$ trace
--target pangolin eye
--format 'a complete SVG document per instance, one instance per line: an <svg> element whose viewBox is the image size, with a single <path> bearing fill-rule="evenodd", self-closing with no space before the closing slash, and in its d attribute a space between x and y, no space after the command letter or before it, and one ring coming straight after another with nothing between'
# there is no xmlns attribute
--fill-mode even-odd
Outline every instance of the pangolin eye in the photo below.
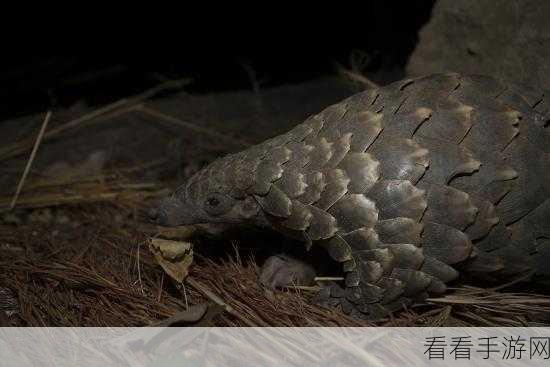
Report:
<svg viewBox="0 0 550 367"><path fill-rule="evenodd" d="M233 204L233 200L228 196L223 194L217 193L211 193L205 198L203 206L204 209L209 215L214 216L222 215L223 214L230 210Z"/></svg>
<svg viewBox="0 0 550 367"><path fill-rule="evenodd" d="M219 205L220 204L220 200L214 197L211 197L206 200L207 205L212 206L210 207L215 207Z"/></svg>

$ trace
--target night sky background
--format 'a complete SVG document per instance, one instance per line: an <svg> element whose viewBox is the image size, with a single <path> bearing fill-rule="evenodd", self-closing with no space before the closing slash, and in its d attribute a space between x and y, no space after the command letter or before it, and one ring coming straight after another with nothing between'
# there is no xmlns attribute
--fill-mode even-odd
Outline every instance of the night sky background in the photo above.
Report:
<svg viewBox="0 0 550 367"><path fill-rule="evenodd" d="M67 107L80 100L91 106L104 104L142 91L166 79L192 78L195 82L185 89L190 92L205 93L252 88L251 71L261 88L305 81L335 73L336 64L350 67L350 55L358 50L367 55L369 60L364 71L372 80L383 84L403 77L405 64L417 41L418 29L428 21L433 4L431 0L417 1L365 1L360 8L334 8L334 19L319 17L304 20L304 27L288 26L283 19L258 29L256 24L246 24L246 18L237 20L240 26L229 30L230 22L215 29L204 23L201 28L209 28L209 32L201 32L200 22L193 23L194 33L189 32L188 27L177 32L172 28L168 31L153 30L146 41L129 40L125 47L117 47L116 42L94 44L76 48L73 41L56 42L55 51L62 51L55 56L34 48L32 44L24 44L26 52L6 51L1 61L0 76L0 120L41 112L49 108Z"/></svg>

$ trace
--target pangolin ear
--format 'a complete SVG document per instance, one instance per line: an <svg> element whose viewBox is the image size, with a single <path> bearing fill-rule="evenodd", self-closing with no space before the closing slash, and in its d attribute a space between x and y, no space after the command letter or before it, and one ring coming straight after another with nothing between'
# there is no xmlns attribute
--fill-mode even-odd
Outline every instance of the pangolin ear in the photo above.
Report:
<svg viewBox="0 0 550 367"><path fill-rule="evenodd" d="M259 205L255 199L251 196L246 196L243 200L240 206L240 211L243 218L247 219L251 218L255 216L259 213L260 208Z"/></svg>

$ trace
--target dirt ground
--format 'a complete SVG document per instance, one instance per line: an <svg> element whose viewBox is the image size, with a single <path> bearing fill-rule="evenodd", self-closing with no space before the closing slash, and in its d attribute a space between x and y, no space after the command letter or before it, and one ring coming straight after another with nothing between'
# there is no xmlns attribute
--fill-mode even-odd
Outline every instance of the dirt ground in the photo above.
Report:
<svg viewBox="0 0 550 367"><path fill-rule="evenodd" d="M150 236L158 235L159 229L147 223L143 210L205 164L221 155L241 149L287 130L311 114L360 90L360 85L335 77L255 92L246 91L205 95L192 95L185 92L185 82L171 82L153 90L107 106L91 107L78 104L67 110L54 111L15 206L11 208L15 192L44 119L44 114L2 122L0 137L0 326L134 326L179 324L238 326L328 326L391 325L412 326L445 325L510 326L550 324L550 298L514 285L498 288L476 288L466 281L458 283L446 297L430 300L382 320L355 320L344 315L337 309L324 309L311 302L315 292L307 289L289 289L267 294L258 284L257 273L267 249L277 247L284 240L271 234L199 236L193 241L195 257L188 278L180 284L166 275L149 250Z"/></svg>

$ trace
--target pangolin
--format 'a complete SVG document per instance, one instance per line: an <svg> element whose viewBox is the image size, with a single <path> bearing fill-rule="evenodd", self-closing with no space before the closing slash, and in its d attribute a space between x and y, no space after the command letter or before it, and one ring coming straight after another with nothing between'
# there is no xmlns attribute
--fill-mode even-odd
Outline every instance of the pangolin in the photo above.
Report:
<svg viewBox="0 0 550 367"><path fill-rule="evenodd" d="M148 215L160 225L171 226L209 222L246 223L269 227L304 242L306 247L323 246L332 259L342 264L343 284L324 288L319 296L330 304L339 304L344 312L361 317L379 317L432 294L445 292L447 284L463 274L475 274L478 279L504 280L525 275L533 281L548 281L550 275L550 94L525 86L506 83L485 76L450 74L438 74L396 82L354 95L312 116L288 132L237 153L220 158L198 172Z"/></svg>

